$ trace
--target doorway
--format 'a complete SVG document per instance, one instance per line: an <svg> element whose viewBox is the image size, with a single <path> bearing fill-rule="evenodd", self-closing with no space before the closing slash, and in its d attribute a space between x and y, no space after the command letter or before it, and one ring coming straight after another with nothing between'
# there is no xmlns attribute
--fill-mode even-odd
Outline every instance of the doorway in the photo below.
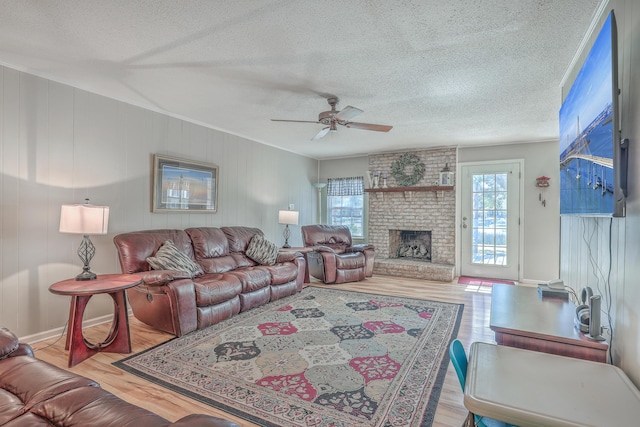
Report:
<svg viewBox="0 0 640 427"><path fill-rule="evenodd" d="M520 194L522 161L511 161L507 162L477 163L462 164L460 171L461 197L460 275L469 276L513 280L519 280L520 260Z"/></svg>

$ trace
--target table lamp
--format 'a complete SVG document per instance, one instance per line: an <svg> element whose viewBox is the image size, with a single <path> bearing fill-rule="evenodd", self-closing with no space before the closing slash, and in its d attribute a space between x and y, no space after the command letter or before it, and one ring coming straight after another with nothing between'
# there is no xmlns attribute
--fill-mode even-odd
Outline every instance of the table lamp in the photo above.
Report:
<svg viewBox="0 0 640 427"><path fill-rule="evenodd" d="M288 240L290 236L290 232L289 225L298 225L299 212L290 210L279 210L279 224L284 224L285 228L283 234L285 241L283 248L288 248L292 247L288 244Z"/></svg>
<svg viewBox="0 0 640 427"><path fill-rule="evenodd" d="M83 234L83 239L77 251L78 256L83 263L83 271L75 279L80 281L96 279L96 274L90 271L89 263L95 254L95 248L88 235L103 235L107 233L108 226L109 206L95 206L89 204L89 199L86 199L86 204L66 205L61 205L61 211L59 231L62 233Z"/></svg>

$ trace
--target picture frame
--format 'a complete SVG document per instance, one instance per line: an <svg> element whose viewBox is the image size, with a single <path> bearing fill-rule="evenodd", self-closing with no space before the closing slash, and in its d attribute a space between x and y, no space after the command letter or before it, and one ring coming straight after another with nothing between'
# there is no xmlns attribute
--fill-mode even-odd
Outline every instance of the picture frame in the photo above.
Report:
<svg viewBox="0 0 640 427"><path fill-rule="evenodd" d="M153 161L153 183L152 212L189 212L216 213L218 209L217 196L219 181L219 170L218 165L155 154Z"/></svg>

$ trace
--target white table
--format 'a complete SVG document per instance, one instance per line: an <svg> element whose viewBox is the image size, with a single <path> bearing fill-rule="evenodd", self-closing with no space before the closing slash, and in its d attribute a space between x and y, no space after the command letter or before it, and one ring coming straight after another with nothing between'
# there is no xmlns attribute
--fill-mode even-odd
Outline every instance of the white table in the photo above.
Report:
<svg viewBox="0 0 640 427"><path fill-rule="evenodd" d="M640 426L640 393L623 371L612 365L533 351L485 343L475 342L471 346L464 397L464 404L470 412L523 427L566 426L623 427Z"/></svg>

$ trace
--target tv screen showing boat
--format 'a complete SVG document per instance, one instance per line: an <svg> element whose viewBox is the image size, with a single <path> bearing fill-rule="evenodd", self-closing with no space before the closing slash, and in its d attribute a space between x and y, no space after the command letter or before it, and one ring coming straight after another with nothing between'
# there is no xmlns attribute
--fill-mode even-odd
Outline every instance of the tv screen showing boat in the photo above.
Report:
<svg viewBox="0 0 640 427"><path fill-rule="evenodd" d="M560 214L606 215L624 216L624 198L620 186L620 171L615 171L620 165L617 93L617 54L615 20L612 11L607 18L600 32L566 96L559 113L560 135Z"/></svg>

